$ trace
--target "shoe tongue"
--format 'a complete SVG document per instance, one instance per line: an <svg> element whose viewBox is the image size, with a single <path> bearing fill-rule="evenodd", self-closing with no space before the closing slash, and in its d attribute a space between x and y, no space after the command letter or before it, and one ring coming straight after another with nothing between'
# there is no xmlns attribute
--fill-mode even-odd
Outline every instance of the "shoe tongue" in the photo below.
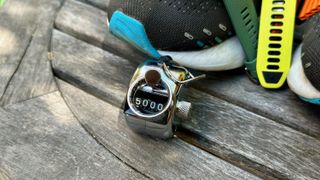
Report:
<svg viewBox="0 0 320 180"><path fill-rule="evenodd" d="M302 58L302 62L304 70L306 76L314 87L318 90L320 91L320 13L319 13L313 17L309 20L310 25L310 29L307 32L304 37L303 43L302 54L303 54Z"/></svg>
<svg viewBox="0 0 320 180"><path fill-rule="evenodd" d="M108 9L109 16L111 16L114 11L119 10L141 22L144 26L149 39L152 44L156 49L169 50L194 50L199 49L219 43L234 35L232 25L222 0L141 0L111 0Z"/></svg>

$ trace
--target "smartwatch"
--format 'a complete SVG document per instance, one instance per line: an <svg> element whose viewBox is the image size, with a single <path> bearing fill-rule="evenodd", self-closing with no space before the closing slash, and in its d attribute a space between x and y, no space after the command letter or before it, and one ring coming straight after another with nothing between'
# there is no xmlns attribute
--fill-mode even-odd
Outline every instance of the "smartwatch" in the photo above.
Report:
<svg viewBox="0 0 320 180"><path fill-rule="evenodd" d="M284 84L291 65L294 32L295 18L297 0L263 0L262 3L259 38L258 42L257 65L257 70L258 78L261 84L264 88L273 89L280 88Z"/></svg>
<svg viewBox="0 0 320 180"><path fill-rule="evenodd" d="M254 0L224 0L224 3L228 12L237 35L243 48L246 55L245 65L247 73L249 77L253 82L258 83L258 78L256 70L256 59L257 55L258 37L259 22L258 17L256 10Z"/></svg>
<svg viewBox="0 0 320 180"><path fill-rule="evenodd" d="M155 59L147 60L138 67L134 74L130 83L126 98L126 101L124 109L125 118L127 123L130 128L137 132L163 139L167 139L173 137L176 126L175 115L181 119L188 119L189 114L191 107L191 103L184 101L178 101L180 91L184 83L197 79L186 69L177 65L171 64L168 57L163 57L157 60Z"/></svg>

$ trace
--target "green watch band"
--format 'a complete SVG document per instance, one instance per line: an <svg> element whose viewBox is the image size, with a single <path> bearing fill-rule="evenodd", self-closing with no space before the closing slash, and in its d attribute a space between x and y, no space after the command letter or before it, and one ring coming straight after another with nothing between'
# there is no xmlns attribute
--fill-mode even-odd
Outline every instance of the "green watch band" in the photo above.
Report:
<svg viewBox="0 0 320 180"><path fill-rule="evenodd" d="M255 6L253 0L224 0L224 3L228 12L236 32L239 39L242 45L246 55L246 62L245 60L246 69L251 80L257 83L259 83L256 68L256 60L257 54L258 38L259 22Z"/></svg>

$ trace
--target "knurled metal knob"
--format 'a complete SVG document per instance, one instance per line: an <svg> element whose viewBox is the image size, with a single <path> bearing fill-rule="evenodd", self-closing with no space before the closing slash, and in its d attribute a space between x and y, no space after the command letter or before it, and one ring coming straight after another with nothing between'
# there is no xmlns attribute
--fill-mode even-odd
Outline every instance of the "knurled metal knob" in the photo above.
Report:
<svg viewBox="0 0 320 180"><path fill-rule="evenodd" d="M178 101L177 104L176 109L177 107L176 116L182 119L187 120L189 117L192 106L193 105L189 102L183 101Z"/></svg>
<svg viewBox="0 0 320 180"><path fill-rule="evenodd" d="M160 83L161 79L161 76L159 72L155 70L148 70L150 71L146 72L145 76L145 80L149 86L153 86L151 87L155 86Z"/></svg>

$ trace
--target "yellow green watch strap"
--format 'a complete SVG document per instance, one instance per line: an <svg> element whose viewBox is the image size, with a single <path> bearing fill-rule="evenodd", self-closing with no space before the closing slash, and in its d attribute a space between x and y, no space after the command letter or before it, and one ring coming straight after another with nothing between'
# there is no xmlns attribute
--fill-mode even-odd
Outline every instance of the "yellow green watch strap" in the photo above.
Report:
<svg viewBox="0 0 320 180"><path fill-rule="evenodd" d="M260 28L258 44L257 65L257 71L259 80L262 86L266 88L275 89L280 88L284 84L291 65L293 42L295 19L297 0L262 0L262 6L260 24Z"/></svg>
<svg viewBox="0 0 320 180"><path fill-rule="evenodd" d="M256 60L257 54L258 38L258 34L259 22L257 14L253 0L223 0L234 27L238 37L242 45L246 55L246 62L245 60L246 69L251 80L258 83L258 78L256 70Z"/></svg>

